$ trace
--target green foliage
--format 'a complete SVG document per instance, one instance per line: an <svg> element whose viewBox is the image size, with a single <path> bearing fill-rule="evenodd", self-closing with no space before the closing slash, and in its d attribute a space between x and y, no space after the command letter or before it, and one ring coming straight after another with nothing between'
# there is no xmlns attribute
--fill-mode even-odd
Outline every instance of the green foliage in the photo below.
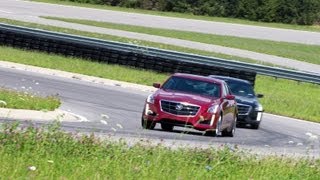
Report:
<svg viewBox="0 0 320 180"><path fill-rule="evenodd" d="M68 1L84 3L107 5L150 10L165 11L173 12L190 13L196 15L202 15L226 17L230 17L241 18L255 21L274 22L308 25L315 24L320 22L320 0L200 0L196 1L192 0L60 0L63 1Z"/></svg>
<svg viewBox="0 0 320 180"><path fill-rule="evenodd" d="M0 101L3 103L0 103L0 107L10 108L17 109L41 110L53 110L59 107L60 105L60 100L56 97L51 96L47 97L42 97L38 96L26 91L24 92L18 92L10 90L4 89L0 89Z"/></svg>
<svg viewBox="0 0 320 180"><path fill-rule="evenodd" d="M273 114L283 115L285 116L294 117L300 119L308 119L320 123L320 104L319 106L320 98L320 85L305 83L300 83L293 81L281 79L277 79L270 77L262 76L258 76L255 87L256 92L261 93L265 95L265 97L261 99L261 103L264 105L265 111Z"/></svg>
<svg viewBox="0 0 320 180"><path fill-rule="evenodd" d="M222 146L216 149L200 149L196 148L192 149L180 149L172 150L161 145L153 146L146 141L140 141L140 143L134 145L130 145L122 141L113 142L107 138L103 140L96 137L92 134L88 135L65 133L59 130L59 125L54 124L46 128L36 128L26 125L21 129L18 123L12 124L4 124L0 133L0 179L277 179L280 177L283 179L317 179L320 172L320 161L309 159L292 159L284 157L278 157L270 156L260 157L243 152L235 147L227 146Z"/></svg>

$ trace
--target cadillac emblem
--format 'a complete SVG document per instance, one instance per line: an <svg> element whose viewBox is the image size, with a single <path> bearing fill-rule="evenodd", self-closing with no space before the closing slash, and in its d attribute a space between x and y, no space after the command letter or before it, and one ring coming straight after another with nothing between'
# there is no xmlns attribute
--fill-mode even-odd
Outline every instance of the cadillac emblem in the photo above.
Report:
<svg viewBox="0 0 320 180"><path fill-rule="evenodd" d="M182 110L183 109L183 105L181 104L177 104L175 107L176 110Z"/></svg>

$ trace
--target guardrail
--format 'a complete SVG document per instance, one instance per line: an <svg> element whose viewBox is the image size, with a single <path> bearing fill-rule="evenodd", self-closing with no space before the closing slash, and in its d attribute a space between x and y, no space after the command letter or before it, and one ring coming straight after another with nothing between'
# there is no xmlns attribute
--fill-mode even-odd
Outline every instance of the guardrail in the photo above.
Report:
<svg viewBox="0 0 320 180"><path fill-rule="evenodd" d="M0 44L55 53L58 53L66 55L92 59L104 62L137 67L139 68L150 69L162 72L180 72L204 75L216 74L217 75L225 75L238 78L245 79L254 84L256 73L269 76L288 79L305 82L320 84L320 74L310 73L260 65L222 59L210 57L165 50L134 45L79 36L28 28L0 23Z"/></svg>

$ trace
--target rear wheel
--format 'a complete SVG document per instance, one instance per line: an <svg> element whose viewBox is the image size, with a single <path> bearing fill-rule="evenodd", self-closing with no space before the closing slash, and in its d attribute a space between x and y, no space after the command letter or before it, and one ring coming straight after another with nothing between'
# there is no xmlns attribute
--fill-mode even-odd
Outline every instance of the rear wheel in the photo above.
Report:
<svg viewBox="0 0 320 180"><path fill-rule="evenodd" d="M141 120L141 124L143 129L154 129L155 125L156 125L153 121L149 121L146 119L142 118Z"/></svg>
<svg viewBox="0 0 320 180"><path fill-rule="evenodd" d="M161 126L162 130L167 131L172 131L174 127L173 125L169 124L162 123Z"/></svg>

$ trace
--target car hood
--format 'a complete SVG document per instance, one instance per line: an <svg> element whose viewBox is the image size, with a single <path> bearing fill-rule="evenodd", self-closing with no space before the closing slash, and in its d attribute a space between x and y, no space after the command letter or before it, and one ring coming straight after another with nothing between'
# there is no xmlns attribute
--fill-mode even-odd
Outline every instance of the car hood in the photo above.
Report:
<svg viewBox="0 0 320 180"><path fill-rule="evenodd" d="M159 89L155 94L155 99L160 100L165 100L181 102L186 102L192 104L203 106L204 105L209 105L215 103L217 100L217 98L211 97L213 98L194 94L191 94L183 92L174 91Z"/></svg>
<svg viewBox="0 0 320 180"><path fill-rule="evenodd" d="M236 102L239 104L243 104L252 106L256 106L258 103L258 101L256 97L250 97L236 96Z"/></svg>

